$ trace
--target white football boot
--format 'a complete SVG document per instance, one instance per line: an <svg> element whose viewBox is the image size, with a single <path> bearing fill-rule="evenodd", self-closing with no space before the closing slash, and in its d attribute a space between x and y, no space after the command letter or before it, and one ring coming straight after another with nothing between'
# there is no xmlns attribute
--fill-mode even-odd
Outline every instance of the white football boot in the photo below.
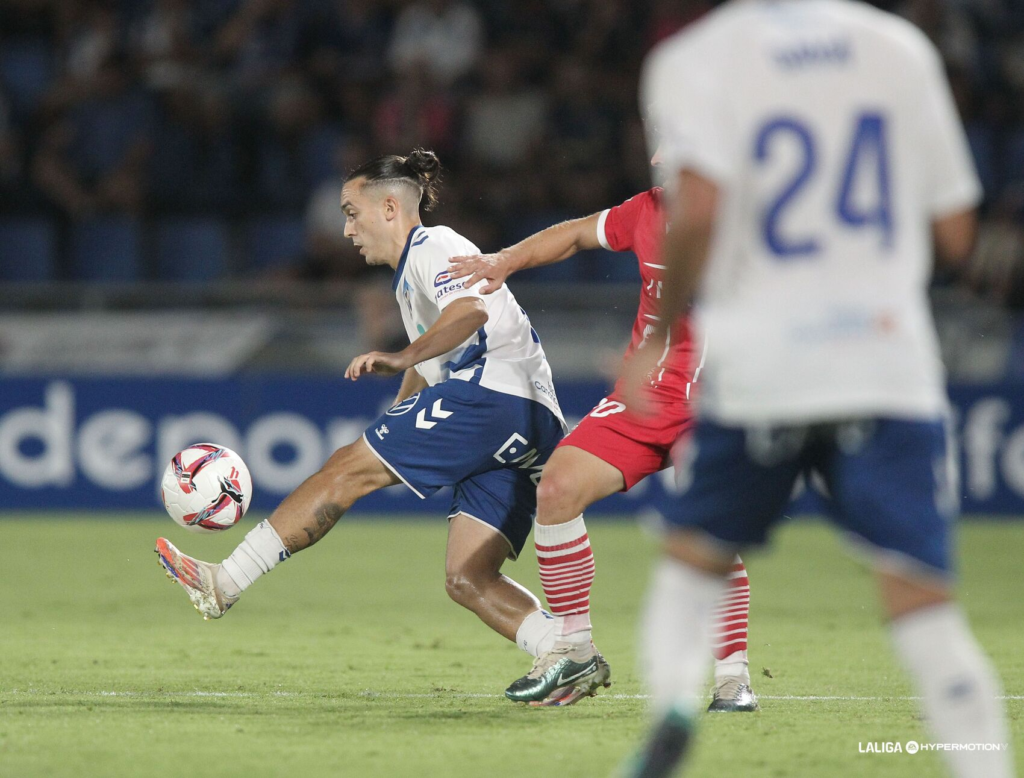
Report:
<svg viewBox="0 0 1024 778"><path fill-rule="evenodd" d="M754 712L759 710L759 705L756 697L749 685L749 681L744 678L730 676L722 679L713 689L713 698L708 708L708 712Z"/></svg>
<svg viewBox="0 0 1024 778"><path fill-rule="evenodd" d="M158 555L160 564L165 570L167 577L181 585L185 590L197 611L207 620L219 618L239 600L238 596L229 597L222 592L216 584L217 573L222 565L198 560L181 553L171 542L164 538L158 538L155 550Z"/></svg>

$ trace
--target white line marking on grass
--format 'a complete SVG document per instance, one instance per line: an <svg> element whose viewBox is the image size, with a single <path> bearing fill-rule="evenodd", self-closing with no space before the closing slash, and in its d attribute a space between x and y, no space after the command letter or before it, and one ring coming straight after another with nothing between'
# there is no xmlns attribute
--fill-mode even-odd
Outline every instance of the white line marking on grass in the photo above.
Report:
<svg viewBox="0 0 1024 778"><path fill-rule="evenodd" d="M924 699L916 696L828 696L810 695L806 696L792 695L767 695L757 694L759 700L796 701L915 701ZM491 694L444 693L404 693L363 691L361 696L372 698L408 699L455 698L460 699L487 698L502 699L505 695ZM644 694L598 694L592 699L601 700L649 700L652 696ZM1024 695L999 696L999 700L1024 700Z"/></svg>
<svg viewBox="0 0 1024 778"><path fill-rule="evenodd" d="M168 698L235 698L248 699L264 697L307 698L332 698L328 692L295 692L289 691L255 692L223 691L156 691L152 692L132 691L84 691L66 690L54 691L30 689L26 690L11 689L0 694L26 696L83 697ZM379 698L388 699L504 699L504 695L487 693L437 692L414 693L363 690L358 696L371 699ZM756 695L762 700L816 702L881 701L917 701L923 698L916 696L771 695ZM651 695L641 694L604 694L595 696L595 700L649 700ZM1019 701L1024 699L1024 695L1004 695L996 699Z"/></svg>

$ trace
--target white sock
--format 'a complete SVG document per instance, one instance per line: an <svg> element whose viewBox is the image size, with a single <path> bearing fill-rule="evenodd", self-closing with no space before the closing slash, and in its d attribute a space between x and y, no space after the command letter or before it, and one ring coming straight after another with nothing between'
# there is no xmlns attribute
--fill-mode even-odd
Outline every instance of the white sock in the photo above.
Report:
<svg viewBox="0 0 1024 778"><path fill-rule="evenodd" d="M923 698L922 705L937 743L982 744L1008 744L1010 740L1002 702L996 699L1002 693L999 682L987 658L977 643L960 609L952 602L915 611L892 622L891 633L897 652ZM1013 757L1008 747L1002 751L942 751L955 778L1010 778L1013 774Z"/></svg>
<svg viewBox="0 0 1024 778"><path fill-rule="evenodd" d="M746 649L734 652L722 660L716 660L715 664L714 673L716 684L726 678L735 677L741 678L743 683L750 686L750 679L747 654Z"/></svg>
<svg viewBox="0 0 1024 778"><path fill-rule="evenodd" d="M228 558L222 561L217 577L217 584L228 597L236 597L262 575L268 572L291 555L272 526L265 520L248 532L244 539Z"/></svg>
<svg viewBox="0 0 1024 778"><path fill-rule="evenodd" d="M647 682L653 694L655 717L659 718L672 708L691 717L698 712L711 653L713 612L726 583L724 578L708 574L675 560L664 558L656 567L648 597L642 629L643 654L645 659Z"/></svg>
<svg viewBox="0 0 1024 778"><path fill-rule="evenodd" d="M541 609L532 613L524 619L517 631L516 643L522 650L535 657L541 656L553 648L555 641L555 635L554 631L555 619L551 614Z"/></svg>

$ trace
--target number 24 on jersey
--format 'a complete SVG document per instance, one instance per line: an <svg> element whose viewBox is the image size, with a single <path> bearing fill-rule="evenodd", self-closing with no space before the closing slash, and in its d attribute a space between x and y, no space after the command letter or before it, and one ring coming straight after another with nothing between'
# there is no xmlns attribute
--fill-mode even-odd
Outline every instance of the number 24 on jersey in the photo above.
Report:
<svg viewBox="0 0 1024 778"><path fill-rule="evenodd" d="M859 230L873 230L877 232L881 249L887 251L892 247L894 234L887 125L884 113L865 111L854 118L851 140L842 165L843 173L833 192L833 214L840 224ZM785 214L819 172L821 165L819 143L812 129L804 122L792 116L777 116L766 121L756 135L753 152L756 163L760 166L768 165L783 143L796 144L798 165L763 211L761 222L763 240L771 253L780 260L813 258L826 248L825 238L811 230L784 231L781 224ZM870 204L856 203L853 194L861 177L865 177L863 191L871 192Z"/></svg>

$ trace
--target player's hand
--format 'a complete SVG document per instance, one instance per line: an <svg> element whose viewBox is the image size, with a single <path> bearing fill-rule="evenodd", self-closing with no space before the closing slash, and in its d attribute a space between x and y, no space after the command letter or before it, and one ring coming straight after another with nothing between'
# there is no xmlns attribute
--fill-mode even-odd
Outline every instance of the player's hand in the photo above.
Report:
<svg viewBox="0 0 1024 778"><path fill-rule="evenodd" d="M656 348L640 348L625 365L622 371L620 389L624 403L631 413L641 416L652 416L655 412L655 404L652 398L652 386L651 379L653 374L658 368L658 362L660 355L660 350Z"/></svg>
<svg viewBox="0 0 1024 778"><path fill-rule="evenodd" d="M345 378L355 381L362 375L372 373L383 376L391 376L402 372L412 365L402 352L392 353L374 351L355 357L345 371Z"/></svg>
<svg viewBox="0 0 1024 778"><path fill-rule="evenodd" d="M451 257L449 269L453 280L468 277L464 284L464 288L469 288L481 281L487 282L479 290L484 294L490 294L500 289L513 270L511 261L508 256L499 252L495 254L461 256Z"/></svg>

